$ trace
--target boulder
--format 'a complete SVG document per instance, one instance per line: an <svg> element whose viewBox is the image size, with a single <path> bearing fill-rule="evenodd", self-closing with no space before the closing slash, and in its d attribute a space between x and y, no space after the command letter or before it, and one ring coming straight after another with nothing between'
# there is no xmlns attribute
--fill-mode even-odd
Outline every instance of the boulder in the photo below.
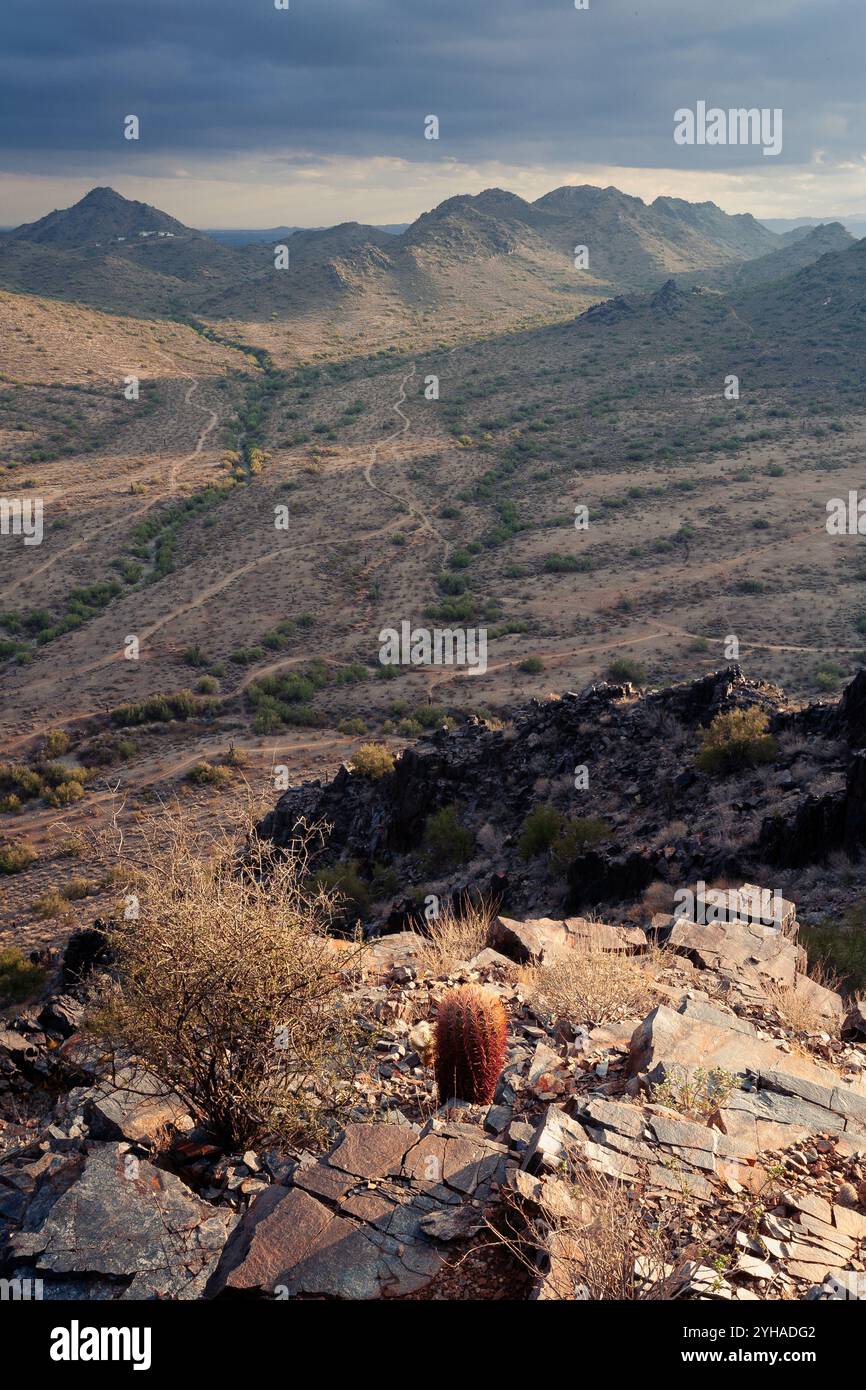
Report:
<svg viewBox="0 0 866 1390"><path fill-rule="evenodd" d="M719 1068L743 1077L750 1070L789 1072L832 1088L839 1080L833 1070L797 1053L783 1053L773 1042L718 1023L705 1021L687 1012L681 1013L660 1004L636 1027L630 1042L630 1063L633 1073L652 1073L655 1080L677 1069Z"/></svg>
<svg viewBox="0 0 866 1390"><path fill-rule="evenodd" d="M793 986L797 975L804 972L806 961L805 953L791 938L759 924L739 921L696 923L680 918L674 924L667 941L669 948L685 954L697 967L714 971L734 981L777 982Z"/></svg>
<svg viewBox="0 0 866 1390"><path fill-rule="evenodd" d="M499 915L492 923L490 936L491 944L513 960L521 964L538 964L548 952L564 949L570 944L570 933L563 922L548 918L520 921Z"/></svg>
<svg viewBox="0 0 866 1390"><path fill-rule="evenodd" d="M84 1117L91 1136L99 1140L127 1140L135 1143L154 1142L159 1130L168 1125L187 1126L192 1123L187 1113L187 1107L180 1097L170 1091L148 1072L131 1066L116 1073L111 1082L105 1077L82 1096Z"/></svg>
<svg viewBox="0 0 866 1390"><path fill-rule="evenodd" d="M197 1198L176 1175L134 1157L123 1144L95 1144L85 1156L77 1155L47 1176L31 1201L21 1229L10 1234L8 1245L11 1262L30 1261L47 1284L57 1275L66 1288L74 1275L75 1297L86 1298L91 1280L103 1289L107 1279L113 1291L106 1296L124 1299L170 1298L187 1300L199 1298L237 1218L229 1209L213 1207Z"/></svg>

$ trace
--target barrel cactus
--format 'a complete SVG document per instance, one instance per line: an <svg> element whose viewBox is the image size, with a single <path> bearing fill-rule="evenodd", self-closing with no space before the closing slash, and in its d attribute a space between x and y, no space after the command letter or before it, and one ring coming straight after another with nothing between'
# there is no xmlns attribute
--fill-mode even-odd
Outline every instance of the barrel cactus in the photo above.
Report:
<svg viewBox="0 0 866 1390"><path fill-rule="evenodd" d="M440 1103L452 1098L478 1104L488 1104L493 1101L497 1082L504 1064L507 1042L507 1014L500 1000L490 992L471 985L451 989L441 1001L437 1015L435 1071Z"/></svg>

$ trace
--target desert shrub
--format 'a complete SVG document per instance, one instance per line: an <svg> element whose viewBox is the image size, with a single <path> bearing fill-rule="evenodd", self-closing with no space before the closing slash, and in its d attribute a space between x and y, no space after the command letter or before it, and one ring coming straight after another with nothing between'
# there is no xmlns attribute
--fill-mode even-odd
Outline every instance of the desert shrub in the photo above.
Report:
<svg viewBox="0 0 866 1390"><path fill-rule="evenodd" d="M19 873L27 868L38 858L36 848L26 841L18 841L0 845L0 873L7 874Z"/></svg>
<svg viewBox="0 0 866 1390"><path fill-rule="evenodd" d="M36 993L44 984L46 977L45 969L25 958L19 949L15 947L0 949L0 1005L19 1003Z"/></svg>
<svg viewBox="0 0 866 1390"><path fill-rule="evenodd" d="M360 1033L344 1005L345 971L360 957L360 947L337 953L326 934L330 906L327 896L310 886L304 851L278 855L252 837L241 869L236 845L192 831L184 821L171 820L164 849L142 868L141 921L112 921L106 930L114 962L113 978L101 976L89 1014L89 1027L117 1049L135 1054L162 1083L182 1095L192 1114L231 1152L272 1141L294 1144L322 1141L353 1103L352 1081L368 1061Z"/></svg>
<svg viewBox="0 0 866 1390"><path fill-rule="evenodd" d="M359 717L352 717L340 720L337 726L337 731L342 734L349 736L357 736L362 735L367 732L367 726L363 719Z"/></svg>
<svg viewBox="0 0 866 1390"><path fill-rule="evenodd" d="M820 1010L809 996L808 990L798 986L804 977L798 976L792 985L777 981L770 982L765 991L768 1003L776 1009L783 1024L797 1034L806 1033L825 1033L838 1036L842 1019L838 1017L828 1017ZM808 978L825 988L837 991L841 982L820 964L811 969Z"/></svg>
<svg viewBox="0 0 866 1390"><path fill-rule="evenodd" d="M199 694L208 695L212 695L217 693L219 689L219 682L213 675L205 674L199 678L195 685L195 692Z"/></svg>
<svg viewBox="0 0 866 1390"><path fill-rule="evenodd" d="M700 770L709 773L727 773L748 767L772 762L778 754L778 745L775 738L767 732L768 716L756 706L745 710L736 710L718 713L705 731L696 762Z"/></svg>
<svg viewBox="0 0 866 1390"><path fill-rule="evenodd" d="M231 774L228 768L203 761L194 765L188 770L187 779L195 785L217 785L222 784L230 780Z"/></svg>
<svg viewBox="0 0 866 1390"><path fill-rule="evenodd" d="M549 1271L546 1281L546 1297L558 1301L590 1300L643 1301L671 1300L682 1282L677 1276L677 1260L680 1238L676 1230L678 1215L674 1203L654 1221L647 1221L645 1208L626 1184L590 1169L575 1151L568 1149L563 1158L560 1177L542 1193L541 1210L545 1263Z"/></svg>
<svg viewBox="0 0 866 1390"><path fill-rule="evenodd" d="M646 681L646 671L642 664L629 657L617 657L607 667L607 674L610 680L619 683L630 683L636 685L643 685Z"/></svg>
<svg viewBox="0 0 866 1390"><path fill-rule="evenodd" d="M378 780L392 772L394 768L394 756L386 746L371 742L360 746L353 755L349 762L349 766L354 774L374 780Z"/></svg>
<svg viewBox="0 0 866 1390"><path fill-rule="evenodd" d="M690 1118L705 1122L724 1106L734 1091L740 1089L741 1083L738 1077L722 1068L698 1069L676 1068L660 1083L651 1087L652 1102L678 1111Z"/></svg>
<svg viewBox="0 0 866 1390"><path fill-rule="evenodd" d="M610 832L610 827L604 819L599 817L566 818L552 846L551 865L554 872L565 873L577 855L606 837Z"/></svg>
<svg viewBox="0 0 866 1390"><path fill-rule="evenodd" d="M75 876L68 881L61 891L62 897L68 901L85 898L94 891L95 885L89 880L80 876Z"/></svg>
<svg viewBox="0 0 866 1390"><path fill-rule="evenodd" d="M14 793L22 800L35 798L41 796L44 790L43 778L35 771L24 764L13 764L7 763L0 765L0 789Z"/></svg>
<svg viewBox="0 0 866 1390"><path fill-rule="evenodd" d="M84 789L81 782L70 776L68 780L63 781L46 792L45 799L50 806L59 807L70 805L82 799L84 795Z"/></svg>
<svg viewBox="0 0 866 1390"><path fill-rule="evenodd" d="M616 952L602 950L590 940L547 956L540 966L526 968L522 975L527 994L536 1011L552 1020L565 1019L575 1023L595 1025L645 1015L655 1002L648 975L632 958Z"/></svg>
<svg viewBox="0 0 866 1390"><path fill-rule="evenodd" d="M440 1003L437 1015L435 1035L435 1071L440 1104L452 1098L476 1104L489 1104L493 1101L497 1083L504 1064L507 1046L507 1014L499 998L491 992L469 985L449 990Z"/></svg>
<svg viewBox="0 0 866 1390"><path fill-rule="evenodd" d="M602 818L596 817L569 818L550 804L534 807L524 821L518 847L521 855L525 860L551 850L551 867L554 872L564 872L578 853L601 840L610 832L610 827Z"/></svg>
<svg viewBox="0 0 866 1390"><path fill-rule="evenodd" d="M526 817L518 844L519 851L524 860L549 850L563 826L564 814L551 805L541 805L533 808Z"/></svg>
<svg viewBox="0 0 866 1390"><path fill-rule="evenodd" d="M68 921L72 919L73 914L68 902L62 894L54 889L38 897L33 903L31 909L34 916L41 920L51 920Z"/></svg>
<svg viewBox="0 0 866 1390"><path fill-rule="evenodd" d="M466 862L471 857L475 844L475 837L472 831L460 823L456 807L452 805L443 808L426 818L424 833L424 845L429 863L433 869L442 869Z"/></svg>
<svg viewBox="0 0 866 1390"><path fill-rule="evenodd" d="M816 687L822 691L829 692L837 688L844 675L842 668L836 662L828 661L818 666L813 673L812 679Z"/></svg>
<svg viewBox="0 0 866 1390"><path fill-rule="evenodd" d="M546 556L543 563L543 569L545 573L571 573L585 571L591 569L591 562L588 557L578 557L570 555L563 555L555 552Z"/></svg>
<svg viewBox="0 0 866 1390"><path fill-rule="evenodd" d="M140 702L117 707L111 713L112 722L121 727L141 725L153 722L184 721L194 717L202 717L219 711L221 701L212 699L197 699L190 690L186 689L170 694L161 694L149 697Z"/></svg>
<svg viewBox="0 0 866 1390"><path fill-rule="evenodd" d="M45 756L49 758L55 758L64 755L70 747L70 737L63 729L50 730L45 739L43 751Z"/></svg>
<svg viewBox="0 0 866 1390"><path fill-rule="evenodd" d="M811 967L821 966L831 974L842 978L847 988L855 991L866 987L866 903L857 903L848 908L839 922L827 917L814 924L801 923L799 942L805 947Z"/></svg>
<svg viewBox="0 0 866 1390"><path fill-rule="evenodd" d="M367 916L371 905L371 890L360 874L357 862L353 860L319 869L312 878L315 886L328 897L330 921L351 925Z"/></svg>
<svg viewBox="0 0 866 1390"><path fill-rule="evenodd" d="M409 717L399 720L397 727L397 731L400 736L406 738L414 738L420 736L423 731L422 725L414 718Z"/></svg>
<svg viewBox="0 0 866 1390"><path fill-rule="evenodd" d="M532 656L525 659L519 663L518 669L522 672L528 674L537 674L544 670L544 666L543 662L540 658Z"/></svg>

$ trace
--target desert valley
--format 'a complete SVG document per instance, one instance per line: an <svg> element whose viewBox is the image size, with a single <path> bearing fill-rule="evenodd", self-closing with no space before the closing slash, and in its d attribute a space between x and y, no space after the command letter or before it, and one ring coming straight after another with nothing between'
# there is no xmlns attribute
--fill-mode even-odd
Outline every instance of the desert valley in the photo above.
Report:
<svg viewBox="0 0 866 1390"><path fill-rule="evenodd" d="M866 564L862 556L866 246L836 220L782 232L712 204L571 184L529 201L502 189L451 197L400 230L357 224L220 239L107 187L0 235L0 1252L3 1274L51 1299L188 1299L833 1301L866 1297L866 819Z"/></svg>

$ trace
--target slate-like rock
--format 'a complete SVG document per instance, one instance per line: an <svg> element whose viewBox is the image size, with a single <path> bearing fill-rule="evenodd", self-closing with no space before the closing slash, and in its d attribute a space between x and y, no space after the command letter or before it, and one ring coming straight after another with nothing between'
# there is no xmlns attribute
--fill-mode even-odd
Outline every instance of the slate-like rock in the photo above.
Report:
<svg viewBox="0 0 866 1390"><path fill-rule="evenodd" d="M177 1176L134 1157L121 1144L95 1144L83 1160L78 1159L47 1179L30 1205L22 1230L11 1233L9 1244L11 1259L30 1261L47 1282L51 1276L75 1276L85 1298L88 1281L109 1278L116 1282L116 1298L129 1299L164 1297L187 1300L200 1297L236 1218L228 1209L212 1207L195 1196Z"/></svg>

